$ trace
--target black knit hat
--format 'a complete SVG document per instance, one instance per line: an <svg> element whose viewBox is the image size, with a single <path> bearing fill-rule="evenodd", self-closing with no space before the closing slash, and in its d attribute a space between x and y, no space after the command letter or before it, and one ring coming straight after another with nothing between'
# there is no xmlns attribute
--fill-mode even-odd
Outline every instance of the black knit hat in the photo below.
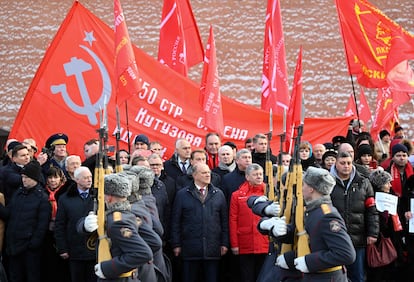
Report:
<svg viewBox="0 0 414 282"><path fill-rule="evenodd" d="M358 147L357 152L357 158L359 159L362 155L367 154L372 156L373 154L373 152L371 146L367 144L362 144Z"/></svg>
<svg viewBox="0 0 414 282"><path fill-rule="evenodd" d="M32 179L38 182L41 182L41 167L38 161L33 160L24 166L21 172L21 174L23 174Z"/></svg>
<svg viewBox="0 0 414 282"><path fill-rule="evenodd" d="M147 136L143 134L140 134L136 136L134 141L134 145L135 144L139 142L141 142L147 145L148 147L150 142Z"/></svg>
<svg viewBox="0 0 414 282"><path fill-rule="evenodd" d="M399 152L404 152L408 154L408 150L406 146L404 144L398 143L396 144L392 147L392 157Z"/></svg>
<svg viewBox="0 0 414 282"><path fill-rule="evenodd" d="M388 135L389 137L390 135L390 134L387 130L383 129L385 130L380 131L379 135L380 137L381 140L383 137Z"/></svg>
<svg viewBox="0 0 414 282"><path fill-rule="evenodd" d="M326 158L331 156L335 158L337 158L337 154L336 151L330 150L329 150L325 152L322 157L322 162L323 164Z"/></svg>

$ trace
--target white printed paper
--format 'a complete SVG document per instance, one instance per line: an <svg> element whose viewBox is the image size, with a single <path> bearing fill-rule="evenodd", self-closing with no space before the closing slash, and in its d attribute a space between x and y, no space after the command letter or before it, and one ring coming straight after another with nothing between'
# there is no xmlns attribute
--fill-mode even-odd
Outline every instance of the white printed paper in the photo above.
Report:
<svg viewBox="0 0 414 282"><path fill-rule="evenodd" d="M398 197L388 193L378 192L376 193L375 194L375 198L376 206L377 210L381 212L388 211L388 213L392 215L396 215L397 211Z"/></svg>
<svg viewBox="0 0 414 282"><path fill-rule="evenodd" d="M414 233L414 217L412 217L409 221L409 233ZM410 199L410 210L412 214L414 210L414 199Z"/></svg>

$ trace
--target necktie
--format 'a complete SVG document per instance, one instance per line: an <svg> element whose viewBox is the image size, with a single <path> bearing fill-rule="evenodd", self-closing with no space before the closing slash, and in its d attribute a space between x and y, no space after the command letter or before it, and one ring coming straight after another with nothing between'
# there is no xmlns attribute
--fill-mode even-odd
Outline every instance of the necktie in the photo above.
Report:
<svg viewBox="0 0 414 282"><path fill-rule="evenodd" d="M200 188L200 192L203 197L205 194L205 188Z"/></svg>
<svg viewBox="0 0 414 282"><path fill-rule="evenodd" d="M88 193L87 192L84 192L80 193L80 196L84 199L86 199L88 195Z"/></svg>
<svg viewBox="0 0 414 282"><path fill-rule="evenodd" d="M182 167L182 171L185 175L187 173L186 166L185 167L185 162L181 162Z"/></svg>

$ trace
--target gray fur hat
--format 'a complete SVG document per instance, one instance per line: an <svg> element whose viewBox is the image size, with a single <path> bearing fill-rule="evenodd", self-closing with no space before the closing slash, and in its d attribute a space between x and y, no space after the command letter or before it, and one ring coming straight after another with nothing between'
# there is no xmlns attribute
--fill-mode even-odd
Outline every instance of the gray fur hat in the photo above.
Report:
<svg viewBox="0 0 414 282"><path fill-rule="evenodd" d="M142 166L135 165L131 167L130 171L135 173L138 175L139 181L139 193L142 195L151 194L151 187L153 186L154 180L155 175L151 169L143 166Z"/></svg>
<svg viewBox="0 0 414 282"><path fill-rule="evenodd" d="M131 193L137 193L139 189L139 178L137 174L131 171L126 170L118 173L122 175L125 177L130 181L131 187Z"/></svg>
<svg viewBox="0 0 414 282"><path fill-rule="evenodd" d="M392 177L391 174L381 168L378 168L370 173L369 179L371 183L373 186L374 190L379 190L386 184L392 181Z"/></svg>
<svg viewBox="0 0 414 282"><path fill-rule="evenodd" d="M128 197L131 193L131 183L129 179L124 175L126 174L117 173L113 173L115 174L111 174L105 175L104 180L104 191L106 195L112 195L120 197Z"/></svg>
<svg viewBox="0 0 414 282"><path fill-rule="evenodd" d="M310 166L311 167L308 167L304 175L303 180L304 182L314 189L318 191L322 194L324 195L328 195L332 192L334 185L335 187L336 182L334 178L329 172L328 170L320 168L318 168Z"/></svg>

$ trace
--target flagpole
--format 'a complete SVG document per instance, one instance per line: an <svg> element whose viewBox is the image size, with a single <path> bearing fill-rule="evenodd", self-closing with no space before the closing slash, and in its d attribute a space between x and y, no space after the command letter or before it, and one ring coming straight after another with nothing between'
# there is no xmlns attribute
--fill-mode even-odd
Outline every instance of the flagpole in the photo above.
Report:
<svg viewBox="0 0 414 282"><path fill-rule="evenodd" d="M126 126L127 132L128 148L128 154L131 154L130 136L129 124L128 111L127 100L125 101L126 117Z"/></svg>
<svg viewBox="0 0 414 282"><path fill-rule="evenodd" d="M358 121L360 120L359 115L357 100L355 91L355 87L352 74L351 73L350 63L349 61L348 54L347 45L345 41L343 33L342 26L341 22L342 22L341 18L341 14L338 9L338 4L336 4L336 5L338 12L337 12L339 19L339 25L342 36L345 52L346 61L349 73L350 73L350 77L352 88L352 92L354 97L356 112L357 117Z"/></svg>

